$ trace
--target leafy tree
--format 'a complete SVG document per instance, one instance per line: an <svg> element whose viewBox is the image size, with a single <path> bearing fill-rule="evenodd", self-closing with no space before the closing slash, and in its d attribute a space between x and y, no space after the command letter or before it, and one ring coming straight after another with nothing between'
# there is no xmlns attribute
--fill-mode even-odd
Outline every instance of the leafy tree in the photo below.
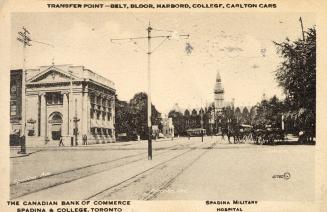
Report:
<svg viewBox="0 0 327 212"><path fill-rule="evenodd" d="M120 101L116 95L115 106L115 130L117 134L124 133L126 133L128 137L129 139L134 128L133 127L132 122L130 114L130 109L129 104L125 101Z"/></svg>
<svg viewBox="0 0 327 212"><path fill-rule="evenodd" d="M241 119L242 115L241 111L239 107L236 107L234 114L237 121L237 123L239 123Z"/></svg>
<svg viewBox="0 0 327 212"><path fill-rule="evenodd" d="M130 106L131 116L134 130L135 128L136 133L140 135L143 139L148 137L148 133L147 114L147 94L143 92L142 92L135 94L133 98L131 99L129 104ZM161 122L161 115L157 110L153 104L152 103L151 112L151 121L152 125L157 125L159 126Z"/></svg>
<svg viewBox="0 0 327 212"><path fill-rule="evenodd" d="M316 30L314 27L308 29L305 33L305 39L299 39L295 41L291 41L287 38L284 42L280 43L274 42L277 47L277 51L284 60L280 65L276 72L276 78L279 84L284 90L286 97L285 104L288 108L286 115L295 121L296 124L299 129L303 129L315 132L316 108Z"/></svg>
<svg viewBox="0 0 327 212"><path fill-rule="evenodd" d="M173 110L169 112L168 117L172 119L174 127L174 130L175 134L180 135L186 134L185 133L187 129L186 128L185 130L186 126L185 122L188 117L186 118L185 119L182 113L178 111Z"/></svg>
<svg viewBox="0 0 327 212"><path fill-rule="evenodd" d="M281 127L281 117L284 111L284 109L283 102L279 100L275 95L271 99L267 100L262 100L256 107L256 114L254 119L254 123L257 127L262 128L266 125L271 125L275 127Z"/></svg>
<svg viewBox="0 0 327 212"><path fill-rule="evenodd" d="M241 122L245 124L250 124L250 114L248 109L246 108L248 107L244 107L242 113L242 115Z"/></svg>
<svg viewBox="0 0 327 212"><path fill-rule="evenodd" d="M256 108L254 105L253 107L251 107L249 116L250 118L250 122L252 126L254 124L254 120L256 115Z"/></svg>
<svg viewBox="0 0 327 212"><path fill-rule="evenodd" d="M121 101L116 97L116 103L115 107L116 113L116 123L115 127L117 133L126 133L130 139L135 137L136 135L140 135L142 139L146 139L148 137L147 114L147 94L142 92L134 95L134 96L129 102ZM152 125L158 125L159 129L162 129L161 118L161 114L157 110L153 104L152 106L152 114L151 118L152 122Z"/></svg>

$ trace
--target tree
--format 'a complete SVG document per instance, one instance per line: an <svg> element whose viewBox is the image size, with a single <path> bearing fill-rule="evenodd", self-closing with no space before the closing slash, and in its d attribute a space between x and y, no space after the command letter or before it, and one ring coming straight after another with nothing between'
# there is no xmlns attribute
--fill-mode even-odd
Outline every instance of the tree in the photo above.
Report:
<svg viewBox="0 0 327 212"><path fill-rule="evenodd" d="M285 42L280 43L274 42L277 47L277 51L284 60L276 71L276 78L279 84L284 90L286 97L285 102L288 106L287 116L295 120L299 128L305 129L314 132L316 116L316 30L314 27L308 29L305 33L305 38L294 41L291 41L287 38Z"/></svg>
<svg viewBox="0 0 327 212"><path fill-rule="evenodd" d="M246 108L248 107L244 107L242 113L242 117L241 122L245 124L250 124L250 114L248 109Z"/></svg>
<svg viewBox="0 0 327 212"><path fill-rule="evenodd" d="M129 104L130 106L131 116L133 128L134 128L136 133L141 136L142 139L146 139L148 136L147 112L147 94L143 92L142 92L135 94L133 98L131 99ZM161 122L161 115L157 110L153 104L151 104L151 121L152 125L157 125L159 126Z"/></svg>
<svg viewBox="0 0 327 212"><path fill-rule="evenodd" d="M249 117L250 115L250 122L252 126L254 124L254 120L256 115L256 106L252 106L254 107L251 107Z"/></svg>
<svg viewBox="0 0 327 212"><path fill-rule="evenodd" d="M168 113L168 117L172 119L174 127L174 130L175 134L179 135L183 135L186 131L185 127L186 121L186 120L181 112L173 110L172 110Z"/></svg>
<svg viewBox="0 0 327 212"><path fill-rule="evenodd" d="M279 100L275 95L271 99L267 100L263 100L256 106L256 110L254 120L254 125L255 125L260 128L264 128L267 125L271 125L275 127L281 128L281 117L285 110L284 109L283 102Z"/></svg>
<svg viewBox="0 0 327 212"><path fill-rule="evenodd" d="M117 133L127 133L128 138L131 139L135 138L136 135L140 135L142 139L148 138L147 112L147 94L142 92L135 94L133 98L128 103L125 101L120 101L116 96L116 102L115 107L116 113L115 120L116 124L115 127ZM152 112L151 119L152 125L158 125L158 129L162 129L161 118L161 114L157 110L153 104L152 107Z"/></svg>
<svg viewBox="0 0 327 212"><path fill-rule="evenodd" d="M125 101L120 101L116 95L115 104L115 130L117 134L124 133L126 133L128 138L130 138L131 135L130 134L133 130L130 113L130 109L129 104Z"/></svg>
<svg viewBox="0 0 327 212"><path fill-rule="evenodd" d="M236 107L234 114L236 119L237 124L238 124L240 120L242 115L241 111L239 107Z"/></svg>

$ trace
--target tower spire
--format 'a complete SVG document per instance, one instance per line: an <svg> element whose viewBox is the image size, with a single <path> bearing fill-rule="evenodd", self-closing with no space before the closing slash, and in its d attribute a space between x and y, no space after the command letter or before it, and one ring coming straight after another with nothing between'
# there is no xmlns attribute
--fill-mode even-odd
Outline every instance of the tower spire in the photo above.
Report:
<svg viewBox="0 0 327 212"><path fill-rule="evenodd" d="M217 72L216 78L216 82L221 82L221 76L219 70Z"/></svg>
<svg viewBox="0 0 327 212"><path fill-rule="evenodd" d="M215 107L217 111L221 111L223 106L224 96L224 90L222 84L221 76L219 71L218 69L216 77L216 81L214 89L214 91Z"/></svg>

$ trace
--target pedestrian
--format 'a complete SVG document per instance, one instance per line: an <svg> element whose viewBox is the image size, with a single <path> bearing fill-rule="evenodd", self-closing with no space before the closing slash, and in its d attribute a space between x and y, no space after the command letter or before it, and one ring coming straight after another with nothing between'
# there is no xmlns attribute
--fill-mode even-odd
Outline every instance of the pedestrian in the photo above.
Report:
<svg viewBox="0 0 327 212"><path fill-rule="evenodd" d="M64 146L63 140L62 136L60 137L59 146Z"/></svg>
<svg viewBox="0 0 327 212"><path fill-rule="evenodd" d="M21 150L17 153L20 154L26 154L26 138L24 133L20 138L20 142Z"/></svg>
<svg viewBox="0 0 327 212"><path fill-rule="evenodd" d="M83 145L87 146L88 145L87 140L87 135L85 133L83 136Z"/></svg>
<svg viewBox="0 0 327 212"><path fill-rule="evenodd" d="M302 144L305 142L305 131L304 130L300 130L298 136L298 141L301 145Z"/></svg>

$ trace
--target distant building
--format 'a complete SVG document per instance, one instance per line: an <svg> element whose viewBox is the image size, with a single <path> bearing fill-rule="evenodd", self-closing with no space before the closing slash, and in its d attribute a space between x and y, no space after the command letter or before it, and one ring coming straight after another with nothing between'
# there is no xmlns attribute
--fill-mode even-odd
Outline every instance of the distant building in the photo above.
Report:
<svg viewBox="0 0 327 212"><path fill-rule="evenodd" d="M22 119L22 71L23 70L20 69L16 70L11 70L10 77L10 113L11 137L10 136L11 145L16 145L20 144L18 139L20 135L21 131Z"/></svg>
<svg viewBox="0 0 327 212"><path fill-rule="evenodd" d="M88 139L88 143L98 143L111 142L115 141L115 131L114 127L115 113L115 100L116 90L113 82L81 66L63 65L53 65L49 66L42 66L37 69L26 69L26 120L26 145L57 145L62 136L65 145L71 145L71 138L73 138L73 144L82 145L82 136L86 135ZM16 79L21 79L22 71L11 70L11 104L10 109L12 132L13 134L20 130L22 125L21 108L21 82L13 80Z"/></svg>
<svg viewBox="0 0 327 212"><path fill-rule="evenodd" d="M218 70L217 73L214 86L213 92L214 91L213 101L206 103L205 107L189 108L186 109L182 108L176 103L172 106L171 112L175 111L182 114L182 116L172 116L174 123L179 123L175 125L175 131L180 131L179 133L185 134L188 129L200 128L204 128L208 134L213 134L220 133L224 123L222 122L226 121L225 112L223 112L224 108L227 109L229 108L232 111L233 115L237 108L241 114L245 108L250 111L252 107L250 106L245 106L235 107L235 100L230 101L226 101L224 98L225 91L222 84L222 79Z"/></svg>
<svg viewBox="0 0 327 212"><path fill-rule="evenodd" d="M174 135L174 128L173 121L171 117L169 118L165 117L167 118L163 118L162 121L162 125L163 127L162 132L165 137L173 137Z"/></svg>

